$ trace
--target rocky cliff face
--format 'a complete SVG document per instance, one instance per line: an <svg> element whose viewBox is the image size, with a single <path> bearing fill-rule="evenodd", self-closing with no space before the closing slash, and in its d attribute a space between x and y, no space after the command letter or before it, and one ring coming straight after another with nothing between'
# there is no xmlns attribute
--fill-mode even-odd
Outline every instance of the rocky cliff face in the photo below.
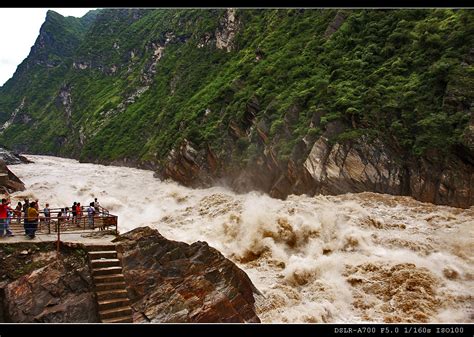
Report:
<svg viewBox="0 0 474 337"><path fill-rule="evenodd" d="M467 155L447 157L441 167L438 161L411 156L406 159L398 152L390 148L379 140L363 136L359 140L331 143L328 138L336 132L337 126L331 124L325 133L312 144L301 142L296 157L285 162L279 161L270 146L265 147L264 153L242 169L236 170L216 157L208 150L198 151L188 144L181 147L179 151L172 154L172 159L159 176L176 180L187 186L207 186L224 183L239 192L246 192L257 189L268 193L275 198L285 198L290 194L324 194L335 195L350 192L359 192L370 191L395 195L409 195L421 201L467 208L474 205L474 163ZM262 143L269 137L260 129L259 134Z"/></svg>
<svg viewBox="0 0 474 337"><path fill-rule="evenodd" d="M359 141L330 145L327 138L321 137L314 145L304 164L314 181L316 192L324 194L340 194L348 191L355 192L371 191L397 195L409 195L421 201L467 208L474 204L474 172L472 168L472 163L465 163L459 159L452 159L446 162L442 168L425 158L420 159L412 158L412 161L403 163L400 156L377 140L371 140L363 136Z"/></svg>
<svg viewBox="0 0 474 337"><path fill-rule="evenodd" d="M0 290L3 310L2 322L29 323L35 322L52 323L68 322L73 323L99 322L90 274L86 261L85 251L79 248L64 246L62 250L62 258L58 260L52 243L34 244L19 243L0 246L2 277Z"/></svg>
<svg viewBox="0 0 474 337"><path fill-rule="evenodd" d="M261 322L255 312L253 293L257 291L246 274L216 250L209 246L204 242L196 242L190 245L180 242L167 240L155 230L146 227L136 229L121 236L117 241L117 249L122 256L124 276L128 285L129 294L134 312L134 322L172 323L181 322L225 322L229 323L242 322Z"/></svg>
<svg viewBox="0 0 474 337"><path fill-rule="evenodd" d="M246 274L228 259L204 242L197 242L190 245L180 242L167 240L156 231L147 227L136 229L120 236L117 240L117 249L122 258L123 270L134 312L134 322L260 322L259 317L255 314L253 293L257 291ZM86 252L81 244L67 244L62 246L60 259L56 258L55 245L51 243L18 243L0 245L0 322L90 323L99 322L98 312Z"/></svg>

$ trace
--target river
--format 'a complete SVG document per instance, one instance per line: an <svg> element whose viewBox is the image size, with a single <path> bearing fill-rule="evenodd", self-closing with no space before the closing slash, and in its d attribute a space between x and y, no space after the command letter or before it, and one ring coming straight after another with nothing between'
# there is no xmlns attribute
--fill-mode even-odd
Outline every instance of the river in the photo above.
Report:
<svg viewBox="0 0 474 337"><path fill-rule="evenodd" d="M25 183L27 190L12 194L13 205L27 195L31 199L39 199L41 208L47 202L53 207L69 206L76 200L87 206L96 196L101 204L119 217L119 229L122 233L140 226L150 226L169 239L191 243L198 240L206 241L245 271L262 294L256 296L257 313L263 322L363 323L368 322L473 322L474 266L474 206L468 210L419 202L411 198L371 193L350 193L338 196L289 196L285 201L271 198L261 193L236 194L223 187L192 189L181 186L171 181L161 181L153 176L153 172L130 168L81 163L74 160L54 157L26 155L35 163L8 166Z"/></svg>

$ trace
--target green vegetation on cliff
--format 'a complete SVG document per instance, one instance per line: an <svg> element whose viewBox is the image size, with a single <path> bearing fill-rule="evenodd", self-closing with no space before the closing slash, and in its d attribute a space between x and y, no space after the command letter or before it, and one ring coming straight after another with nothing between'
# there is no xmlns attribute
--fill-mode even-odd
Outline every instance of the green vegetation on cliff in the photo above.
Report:
<svg viewBox="0 0 474 337"><path fill-rule="evenodd" d="M471 153L473 149L466 136L474 94L474 12L467 10L438 9L432 10L304 10L292 9L270 10L178 9L108 9L93 12L80 19L63 17L53 12L49 13L30 55L19 67L14 77L0 88L0 122L13 121L0 136L1 143L18 150L80 158L95 161L129 160L142 165L156 166L165 161L169 153L186 138L198 148L209 147L218 157L242 164L263 150L257 141L257 125L269 137L268 141L280 160L288 159L302 138L314 141L333 120L345 126L330 140L334 142L358 138L363 134L378 138L401 153L423 157L432 149L441 157L457 146Z"/></svg>

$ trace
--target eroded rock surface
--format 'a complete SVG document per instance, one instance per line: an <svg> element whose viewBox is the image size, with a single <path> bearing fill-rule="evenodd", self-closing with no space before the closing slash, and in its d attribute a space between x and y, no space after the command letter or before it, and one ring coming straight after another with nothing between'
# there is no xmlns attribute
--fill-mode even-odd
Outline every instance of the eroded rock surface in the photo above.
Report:
<svg viewBox="0 0 474 337"><path fill-rule="evenodd" d="M129 287L129 294L136 322L261 322L255 312L253 293L257 291L246 274L233 263L216 250L204 242L196 242L190 245L182 242L168 240L160 235L158 231L146 227L136 229L121 236L117 241L117 250L122 254L123 270L126 281Z"/></svg>

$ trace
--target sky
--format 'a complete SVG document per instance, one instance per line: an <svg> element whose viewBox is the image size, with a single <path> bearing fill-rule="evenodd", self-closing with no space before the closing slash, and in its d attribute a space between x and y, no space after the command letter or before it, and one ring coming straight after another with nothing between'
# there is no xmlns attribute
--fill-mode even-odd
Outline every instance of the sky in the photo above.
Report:
<svg viewBox="0 0 474 337"><path fill-rule="evenodd" d="M0 86L4 84L8 79L12 77L17 67L28 55L30 50L39 34L39 30L45 19L46 13L49 9L53 10L64 16L70 16L81 17L90 10L96 9L94 8L0 8Z"/></svg>

